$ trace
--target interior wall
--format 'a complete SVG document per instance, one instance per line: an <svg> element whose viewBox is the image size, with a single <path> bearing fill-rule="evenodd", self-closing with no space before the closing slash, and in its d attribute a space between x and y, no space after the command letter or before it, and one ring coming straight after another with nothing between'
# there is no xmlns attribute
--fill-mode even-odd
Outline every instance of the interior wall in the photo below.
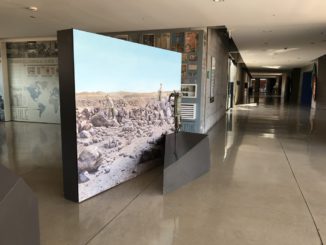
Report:
<svg viewBox="0 0 326 245"><path fill-rule="evenodd" d="M322 110L326 110L326 54L318 59L318 77L317 81L316 104L316 109Z"/></svg>
<svg viewBox="0 0 326 245"><path fill-rule="evenodd" d="M13 121L39 122L46 123L60 123L59 83L58 74L58 63L56 41L31 41L27 42L10 42L6 43L6 47L8 66L8 77L10 89L11 113Z"/></svg>
<svg viewBox="0 0 326 245"><path fill-rule="evenodd" d="M216 69L213 74L215 82L214 91L214 101L211 101L210 96L210 92L211 86L209 86L210 80L208 78L206 89L206 96L204 95L206 101L205 106L205 132L207 132L219 119L225 115L226 107L227 86L228 80L228 50L224 45L221 38L215 29L208 29L208 37L207 60L207 69L211 75L212 73L211 69L212 65L212 57L215 57L215 65Z"/></svg>
<svg viewBox="0 0 326 245"><path fill-rule="evenodd" d="M300 100L300 96L301 74L301 70L300 68L296 68L292 70L291 75L291 86L290 103L293 104L299 104Z"/></svg>
<svg viewBox="0 0 326 245"><path fill-rule="evenodd" d="M241 64L238 63L236 66L236 73L234 87L234 105L240 104L239 103L239 99L241 91L240 90L241 77L241 73L242 67L241 69Z"/></svg>
<svg viewBox="0 0 326 245"><path fill-rule="evenodd" d="M314 64L311 64L307 66L301 68L300 79L299 97L299 101L301 101L302 95L302 90L303 78L303 74L306 72L312 72L313 70L313 68Z"/></svg>
<svg viewBox="0 0 326 245"><path fill-rule="evenodd" d="M237 79L235 85L235 92L234 103L235 105L242 104L244 103L245 87L246 77L246 73L244 70L244 66L242 63L238 63L237 66L237 76L236 74Z"/></svg>
<svg viewBox="0 0 326 245"><path fill-rule="evenodd" d="M6 48L6 43L4 42L0 42L1 60L1 71L0 75L1 77L0 79L2 84L2 88L3 110L4 115L3 116L4 121L10 121L11 119L10 97L9 85L8 76L8 66Z"/></svg>
<svg viewBox="0 0 326 245"><path fill-rule="evenodd" d="M230 63L230 69L229 82L236 83L237 70L237 66L233 64L235 63L231 62Z"/></svg>
<svg viewBox="0 0 326 245"><path fill-rule="evenodd" d="M2 68L2 64L1 49L0 52L0 121L4 121L5 119L4 105L4 101L3 84L3 77Z"/></svg>
<svg viewBox="0 0 326 245"><path fill-rule="evenodd" d="M227 92L230 93L229 103L228 101L230 107L233 107L234 103L235 92L235 88L237 72L237 67L229 58L229 89L231 90Z"/></svg>

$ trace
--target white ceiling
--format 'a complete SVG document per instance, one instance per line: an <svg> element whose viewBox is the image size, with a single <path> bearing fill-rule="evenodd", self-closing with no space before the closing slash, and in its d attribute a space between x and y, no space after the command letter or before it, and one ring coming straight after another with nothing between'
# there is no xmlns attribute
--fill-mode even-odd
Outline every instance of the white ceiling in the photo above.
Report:
<svg viewBox="0 0 326 245"><path fill-rule="evenodd" d="M58 29L76 28L88 31L97 32L123 31L191 27L216 26L225 25L230 30L233 38L237 45L244 60L248 67L277 66L284 68L302 66L308 64L314 59L326 53L326 0L228 0L218 3L208 0L90 0L0 0L0 39L42 36L55 36ZM35 13L25 9L29 6L37 6L40 10ZM37 18L30 18L31 14Z"/></svg>

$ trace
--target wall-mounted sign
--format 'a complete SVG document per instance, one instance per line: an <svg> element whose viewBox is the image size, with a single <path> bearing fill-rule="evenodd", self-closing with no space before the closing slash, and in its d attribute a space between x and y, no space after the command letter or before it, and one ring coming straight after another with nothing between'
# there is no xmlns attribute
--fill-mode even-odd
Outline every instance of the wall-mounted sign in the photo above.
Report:
<svg viewBox="0 0 326 245"><path fill-rule="evenodd" d="M183 98L196 98L197 96L197 85L195 84L182 84L181 86L181 90Z"/></svg>
<svg viewBox="0 0 326 245"><path fill-rule="evenodd" d="M215 76L216 65L216 61L215 57L212 56L211 59L211 66L210 83L210 103L213 103L214 101L215 84L216 74Z"/></svg>

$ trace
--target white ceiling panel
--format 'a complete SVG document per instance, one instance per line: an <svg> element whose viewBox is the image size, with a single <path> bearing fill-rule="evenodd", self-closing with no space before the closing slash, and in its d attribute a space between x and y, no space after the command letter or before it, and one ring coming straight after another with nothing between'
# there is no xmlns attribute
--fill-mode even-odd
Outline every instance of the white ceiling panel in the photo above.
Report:
<svg viewBox="0 0 326 245"><path fill-rule="evenodd" d="M55 36L58 29L76 28L88 31L97 32L124 31L192 27L213 26L225 25L229 30L239 49L242 56L248 67L277 66L288 68L306 65L319 56L326 54L326 0L228 0L218 3L211 0L140 0L134 1L124 0L0 0L0 39L28 37ZM30 6L37 6L39 11L35 12L25 9Z"/></svg>

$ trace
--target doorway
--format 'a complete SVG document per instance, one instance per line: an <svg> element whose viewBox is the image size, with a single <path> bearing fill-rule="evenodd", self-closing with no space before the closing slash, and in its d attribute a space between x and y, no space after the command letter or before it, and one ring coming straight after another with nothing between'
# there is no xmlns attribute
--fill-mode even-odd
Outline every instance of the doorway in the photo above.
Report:
<svg viewBox="0 0 326 245"><path fill-rule="evenodd" d="M312 88L311 84L312 80L312 73L311 71L309 72L304 72L303 75L302 84L301 101L301 106L307 107L311 107L312 93Z"/></svg>

